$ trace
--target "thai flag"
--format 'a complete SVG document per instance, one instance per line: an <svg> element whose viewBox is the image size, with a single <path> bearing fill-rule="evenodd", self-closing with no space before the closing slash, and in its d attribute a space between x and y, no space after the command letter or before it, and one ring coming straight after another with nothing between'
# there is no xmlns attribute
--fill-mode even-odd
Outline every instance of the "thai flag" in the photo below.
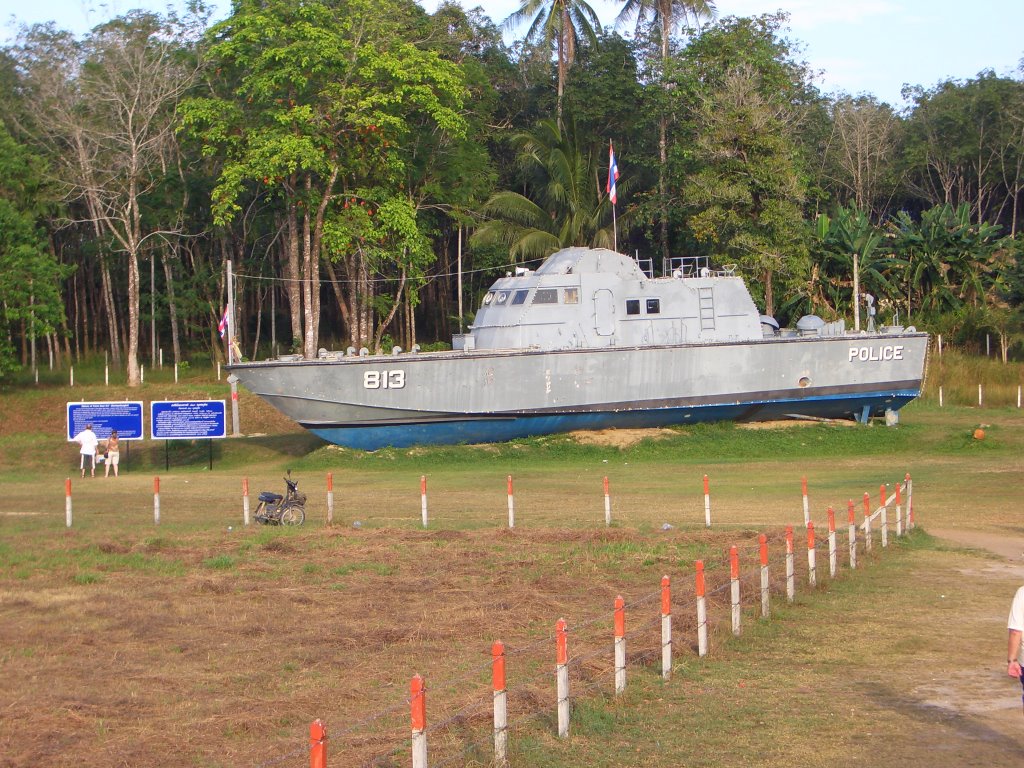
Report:
<svg viewBox="0 0 1024 768"><path fill-rule="evenodd" d="M613 205L617 203L616 181L619 177L613 146L611 140L609 143L609 169L606 190Z"/></svg>
<svg viewBox="0 0 1024 768"><path fill-rule="evenodd" d="M224 338L227 329L228 321L228 311L226 307L223 314L223 315L219 322L218 326L218 330L221 338Z"/></svg>

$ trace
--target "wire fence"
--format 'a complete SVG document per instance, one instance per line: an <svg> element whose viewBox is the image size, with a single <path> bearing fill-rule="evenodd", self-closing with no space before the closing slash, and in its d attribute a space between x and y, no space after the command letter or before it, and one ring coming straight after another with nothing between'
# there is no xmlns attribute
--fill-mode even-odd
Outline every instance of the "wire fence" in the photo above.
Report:
<svg viewBox="0 0 1024 768"><path fill-rule="evenodd" d="M697 657L698 605L705 603L709 636L720 644L730 636L721 630L737 607L733 600L733 582L739 582L738 609L747 614L766 608L765 598L791 600L790 570L794 582L825 587L831 575L831 554L836 552L836 578L856 565L850 551L868 555L877 537L880 551L887 546L890 528L898 538L909 534L915 526L910 475L890 493L882 485L877 507L864 494L862 519L856 520L854 503L850 501L845 522L833 513L823 521L806 517L816 536L795 535L792 526L765 531L763 545L759 533L738 533L734 546L741 566L735 578L729 573L730 550L706 559L704 595L687 573L671 579L671 651L674 664ZM428 742L431 767L503 764L496 752L492 710L496 694L490 679L493 661L461 665L452 676L435 681L428 680L423 697L429 704L429 719L419 736ZM327 713L329 747L339 764L386 768L409 765L426 768L425 747L420 755L412 747L410 719L411 697L354 721L339 711ZM535 640L503 651L511 674L504 690L511 716L503 731L510 740L537 728L555 728L555 623L552 617L551 630ZM618 670L613 659L613 609L568 622L568 675L571 701L612 694ZM662 657L662 589L625 598L626 628L622 636L628 650L627 668L653 667ZM326 768L326 757L319 763L320 745L303 743L296 748L257 764L255 768L310 764L312 768ZM762 546L767 548L767 566L762 565ZM764 566L769 574L766 586L761 580ZM816 564L819 553L830 557Z"/></svg>

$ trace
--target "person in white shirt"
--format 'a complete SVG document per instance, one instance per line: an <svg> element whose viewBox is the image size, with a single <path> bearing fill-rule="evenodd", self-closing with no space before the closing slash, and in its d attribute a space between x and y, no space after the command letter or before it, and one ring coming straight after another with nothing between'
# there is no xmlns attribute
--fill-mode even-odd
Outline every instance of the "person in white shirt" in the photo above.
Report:
<svg viewBox="0 0 1024 768"><path fill-rule="evenodd" d="M81 475L84 479L85 473L85 466L87 458L91 459L91 476L95 478L96 453L99 441L97 436L93 430L91 424L87 424L84 430L74 437L74 441L80 444L80 463Z"/></svg>
<svg viewBox="0 0 1024 768"><path fill-rule="evenodd" d="M1024 686L1024 672L1022 672L1022 662L1024 662L1024 647L1022 647L1022 635L1024 635L1024 585L1017 590L1013 599L1008 620L1008 649L1007 656L1008 660L1007 675L1020 679L1022 686Z"/></svg>

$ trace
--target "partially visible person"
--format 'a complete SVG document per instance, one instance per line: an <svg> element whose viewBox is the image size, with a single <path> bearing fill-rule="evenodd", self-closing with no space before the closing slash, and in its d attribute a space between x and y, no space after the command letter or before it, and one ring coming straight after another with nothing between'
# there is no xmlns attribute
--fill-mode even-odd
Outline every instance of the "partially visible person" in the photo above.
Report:
<svg viewBox="0 0 1024 768"><path fill-rule="evenodd" d="M87 460L91 460L91 476L95 478L96 453L99 441L97 436L93 430L91 424L87 424L84 430L74 437L73 440L80 444L80 460L81 478L85 477L86 464Z"/></svg>
<svg viewBox="0 0 1024 768"><path fill-rule="evenodd" d="M118 477L119 469L119 441L118 434L116 429L112 429L106 443L105 453L106 451L105 472L104 477L108 477L112 466L113 467L115 478Z"/></svg>
<svg viewBox="0 0 1024 768"><path fill-rule="evenodd" d="M1024 585L1016 591L1012 602L1008 622L1008 650L1007 655L1008 661L1007 674L1012 677L1018 678L1024 688L1024 672L1022 672L1022 662L1024 662L1024 648L1022 648L1022 635L1024 635Z"/></svg>

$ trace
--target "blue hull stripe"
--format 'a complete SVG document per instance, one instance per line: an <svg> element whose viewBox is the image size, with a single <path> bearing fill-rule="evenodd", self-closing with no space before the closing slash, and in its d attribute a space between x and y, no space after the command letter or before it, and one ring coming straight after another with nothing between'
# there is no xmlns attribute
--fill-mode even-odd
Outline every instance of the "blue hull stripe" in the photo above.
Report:
<svg viewBox="0 0 1024 768"><path fill-rule="evenodd" d="M791 418L795 415L824 418L857 418L867 409L870 414L882 414L886 410L898 410L920 394L919 390L894 391L704 405L670 408L542 415L479 417L464 421L454 414L451 420L383 426L309 428L312 432L326 441L351 448L373 451L388 446L401 448L417 445L442 445L493 442L579 430L595 430L611 428L646 428L712 421L757 421Z"/></svg>

